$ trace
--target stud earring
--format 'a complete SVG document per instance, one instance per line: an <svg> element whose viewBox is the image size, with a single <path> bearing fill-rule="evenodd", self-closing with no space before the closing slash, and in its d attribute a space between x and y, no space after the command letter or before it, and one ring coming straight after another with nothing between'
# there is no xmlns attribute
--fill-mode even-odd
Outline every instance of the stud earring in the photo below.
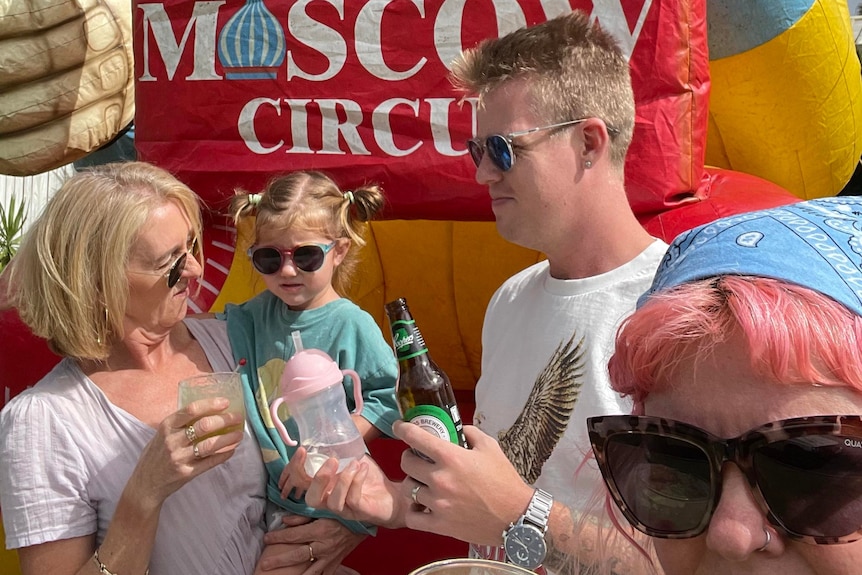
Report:
<svg viewBox="0 0 862 575"><path fill-rule="evenodd" d="M590 169L592 166L592 162L588 160L584 163L585 170L586 169Z"/></svg>

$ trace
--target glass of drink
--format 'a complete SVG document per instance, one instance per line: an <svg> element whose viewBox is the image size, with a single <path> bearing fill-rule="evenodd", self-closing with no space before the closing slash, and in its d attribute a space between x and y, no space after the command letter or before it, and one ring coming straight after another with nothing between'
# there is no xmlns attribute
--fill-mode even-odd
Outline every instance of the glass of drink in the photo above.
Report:
<svg viewBox="0 0 862 575"><path fill-rule="evenodd" d="M242 421L240 425L222 429L218 432L210 435L225 434L237 430L243 430L246 412L241 377L237 372L213 372L184 379L179 382L178 407L182 408L190 403L201 399L223 397L229 400L230 404L225 413L242 414Z"/></svg>
<svg viewBox="0 0 862 575"><path fill-rule="evenodd" d="M412 571L409 575L535 575L535 573L520 567L510 564L483 559L457 558L459 559L447 559L434 562Z"/></svg>

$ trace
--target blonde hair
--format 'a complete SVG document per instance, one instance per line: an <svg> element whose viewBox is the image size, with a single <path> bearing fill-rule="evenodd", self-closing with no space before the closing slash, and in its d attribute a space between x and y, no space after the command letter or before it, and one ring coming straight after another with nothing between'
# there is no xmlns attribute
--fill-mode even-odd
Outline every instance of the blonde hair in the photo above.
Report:
<svg viewBox="0 0 862 575"><path fill-rule="evenodd" d="M367 223L383 208L385 201L382 189L379 185L364 185L344 192L330 177L320 171L297 171L272 179L261 194L251 194L239 189L230 204L230 213L237 225L246 217L255 216L255 243L265 228L290 229L294 228L318 232L332 239L347 238L351 240L351 247L341 263L335 270L333 277L333 287L341 296L345 294L359 261L359 251L364 246Z"/></svg>
<svg viewBox="0 0 862 575"><path fill-rule="evenodd" d="M168 202L175 202L186 215L200 247L201 221L199 198L190 189L165 170L143 162L107 164L88 169L70 177L50 200L23 240L11 270L9 295L22 320L36 335L46 339L53 350L60 355L77 359L103 360L107 358L110 342L123 337L123 320L129 295L126 268L129 251L152 211ZM202 258L199 246L194 256L201 262Z"/></svg>
<svg viewBox="0 0 862 575"><path fill-rule="evenodd" d="M472 49L465 50L453 64L450 79L453 85L464 92L478 96L481 103L483 97L509 80L528 78L536 113L548 124L590 117L602 118L611 132L610 156L614 166L622 172L634 129L635 105L628 63L614 38L596 24L592 26L585 12L576 10L534 26L520 29L499 38L485 40Z"/></svg>

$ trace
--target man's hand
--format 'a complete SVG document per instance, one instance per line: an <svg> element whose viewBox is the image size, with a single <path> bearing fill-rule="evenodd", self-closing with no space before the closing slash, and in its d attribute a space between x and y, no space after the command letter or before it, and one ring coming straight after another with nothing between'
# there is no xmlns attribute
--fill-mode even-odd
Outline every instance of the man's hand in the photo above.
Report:
<svg viewBox="0 0 862 575"><path fill-rule="evenodd" d="M408 508L405 518L406 525L411 528L449 536L468 542L498 546L502 544L502 531L525 511L535 489L526 484L504 454L495 440L474 426L466 425L464 429L470 449L466 449L439 438L412 424L397 422L393 428L395 435L415 450L430 458L432 462L426 461L408 449L403 452L401 468L409 477L403 483L402 496L410 498L415 487L421 485L416 495L418 505Z"/></svg>
<svg viewBox="0 0 862 575"><path fill-rule="evenodd" d="M344 518L367 522L390 528L403 527L405 510L408 502L402 495L399 483L391 482L372 458L367 455L363 458L351 462L341 473L337 473L338 463L335 459L330 459L322 466L313 479L306 493L306 503L313 507L329 509Z"/></svg>

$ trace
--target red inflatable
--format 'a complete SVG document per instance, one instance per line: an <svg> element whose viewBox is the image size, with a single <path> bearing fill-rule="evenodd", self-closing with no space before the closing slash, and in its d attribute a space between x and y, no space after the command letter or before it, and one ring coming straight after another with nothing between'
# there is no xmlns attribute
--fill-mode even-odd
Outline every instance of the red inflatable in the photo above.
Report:
<svg viewBox="0 0 862 575"><path fill-rule="evenodd" d="M273 174L302 167L328 170L345 188L367 180L384 183L390 206L389 217L471 221L492 219L485 189L477 185L464 142L473 135L475 101L463 102L446 80L448 66L461 50L484 38L536 23L575 7L590 11L594 19L613 32L630 58L638 110L637 125L627 167L627 185L635 212L652 213L704 195L703 165L709 81L704 0L588 1L518 1L268 2L261 0L210 2L175 0L154 3L138 0L133 14L136 54L136 145L142 158L171 169L206 199L219 202L237 186L258 190Z"/></svg>

